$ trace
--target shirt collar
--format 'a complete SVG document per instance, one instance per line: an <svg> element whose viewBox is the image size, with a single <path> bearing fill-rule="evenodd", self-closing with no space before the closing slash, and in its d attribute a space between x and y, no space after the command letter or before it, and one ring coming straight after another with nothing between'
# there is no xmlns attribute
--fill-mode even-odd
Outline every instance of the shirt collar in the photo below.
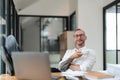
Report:
<svg viewBox="0 0 120 80"><path fill-rule="evenodd" d="M87 49L85 46L81 48L78 49L81 50ZM76 48L74 48L74 50L79 50Z"/></svg>
<svg viewBox="0 0 120 80"><path fill-rule="evenodd" d="M87 47L83 47L78 49L81 51L82 51L82 53L87 55L88 54L88 50ZM76 48L74 48L74 51L79 50Z"/></svg>

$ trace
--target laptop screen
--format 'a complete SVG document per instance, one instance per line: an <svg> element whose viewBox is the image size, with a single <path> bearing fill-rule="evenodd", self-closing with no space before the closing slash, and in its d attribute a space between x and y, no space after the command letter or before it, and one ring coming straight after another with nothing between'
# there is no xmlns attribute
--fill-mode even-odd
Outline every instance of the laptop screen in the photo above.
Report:
<svg viewBox="0 0 120 80"><path fill-rule="evenodd" d="M15 76L19 79L23 79L38 80L51 80L51 75L49 63L49 57L47 53L35 52L12 52L12 56L15 72Z"/></svg>

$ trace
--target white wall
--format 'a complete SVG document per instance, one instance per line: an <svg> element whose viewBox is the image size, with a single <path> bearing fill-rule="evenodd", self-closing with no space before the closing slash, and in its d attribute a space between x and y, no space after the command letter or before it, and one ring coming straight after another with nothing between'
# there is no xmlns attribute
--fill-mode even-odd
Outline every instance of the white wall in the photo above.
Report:
<svg viewBox="0 0 120 80"><path fill-rule="evenodd" d="M62 16L68 16L69 14L69 0L46 0L48 1L44 0L38 0L38 1L29 6L25 8L19 12L17 13L21 15L23 14L24 15L47 15Z"/></svg>
<svg viewBox="0 0 120 80"><path fill-rule="evenodd" d="M77 25L78 27L83 29L83 31L84 29L86 33L88 38L87 37L86 46L93 49L94 49L96 53L97 61L94 67L94 70L102 70L103 68L103 38L102 34L103 35L102 16L102 4L103 4L102 0L78 0L78 5L77 3L78 7L76 15L77 13Z"/></svg>

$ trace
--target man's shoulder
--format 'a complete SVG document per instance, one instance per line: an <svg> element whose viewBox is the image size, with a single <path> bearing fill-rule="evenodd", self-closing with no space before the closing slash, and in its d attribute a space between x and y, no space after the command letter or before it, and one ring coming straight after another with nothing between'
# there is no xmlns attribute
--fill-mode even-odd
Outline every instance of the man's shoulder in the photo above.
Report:
<svg viewBox="0 0 120 80"><path fill-rule="evenodd" d="M83 50L83 52L84 52L95 55L95 50L94 49L85 47Z"/></svg>
<svg viewBox="0 0 120 80"><path fill-rule="evenodd" d="M75 52L75 49L68 49L67 48L66 53L69 53L70 54Z"/></svg>
<svg viewBox="0 0 120 80"><path fill-rule="evenodd" d="M86 47L84 47L84 49L90 51L94 51L94 49Z"/></svg>
<svg viewBox="0 0 120 80"><path fill-rule="evenodd" d="M68 49L65 51L75 51L77 49L74 48L72 49Z"/></svg>
<svg viewBox="0 0 120 80"><path fill-rule="evenodd" d="M94 49L89 49L91 48L87 49L90 51L94 51Z"/></svg>
<svg viewBox="0 0 120 80"><path fill-rule="evenodd" d="M94 50L95 49L88 49L89 53L89 55L94 55L95 57L96 54Z"/></svg>

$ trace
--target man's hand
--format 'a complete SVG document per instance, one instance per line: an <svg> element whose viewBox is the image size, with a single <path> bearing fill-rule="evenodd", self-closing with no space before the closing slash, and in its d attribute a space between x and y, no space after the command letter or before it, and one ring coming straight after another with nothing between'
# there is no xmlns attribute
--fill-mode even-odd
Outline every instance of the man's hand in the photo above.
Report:
<svg viewBox="0 0 120 80"><path fill-rule="evenodd" d="M82 55L81 51L77 51L72 55L71 55L69 59L74 60L76 58L78 58L82 56L83 54Z"/></svg>
<svg viewBox="0 0 120 80"><path fill-rule="evenodd" d="M72 55L71 55L69 59L71 62L76 58L78 58L82 56L83 55L81 51L77 51ZM70 64L69 68L74 71L75 71L78 70L76 71L80 70L80 65L76 64Z"/></svg>
<svg viewBox="0 0 120 80"><path fill-rule="evenodd" d="M80 65L76 64L72 64L69 66L69 70L70 69L74 71L80 71Z"/></svg>

